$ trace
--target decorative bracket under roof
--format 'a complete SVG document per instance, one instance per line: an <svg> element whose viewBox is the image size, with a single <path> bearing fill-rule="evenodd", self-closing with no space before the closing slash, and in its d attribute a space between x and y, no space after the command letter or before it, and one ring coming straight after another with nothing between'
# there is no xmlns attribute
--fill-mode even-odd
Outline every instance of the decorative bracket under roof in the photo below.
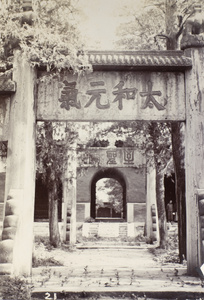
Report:
<svg viewBox="0 0 204 300"><path fill-rule="evenodd" d="M149 70L152 71L182 71L191 68L192 66L191 58L184 55L184 51L89 51L87 54L89 62L93 67L93 70L104 70L137 71Z"/></svg>

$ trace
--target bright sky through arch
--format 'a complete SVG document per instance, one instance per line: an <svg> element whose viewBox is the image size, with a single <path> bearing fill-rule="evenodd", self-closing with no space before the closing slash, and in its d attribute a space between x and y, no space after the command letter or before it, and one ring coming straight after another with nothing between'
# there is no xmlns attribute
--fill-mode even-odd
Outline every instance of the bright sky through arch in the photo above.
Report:
<svg viewBox="0 0 204 300"><path fill-rule="evenodd" d="M117 27L124 18L128 18L128 16L122 16L125 7L133 9L137 11L141 10L144 2L140 0L77 0L77 6L83 11L83 15L80 21L80 28L85 39L87 43L88 48L91 49L109 50L113 49L114 45L113 43L115 38L116 30Z"/></svg>

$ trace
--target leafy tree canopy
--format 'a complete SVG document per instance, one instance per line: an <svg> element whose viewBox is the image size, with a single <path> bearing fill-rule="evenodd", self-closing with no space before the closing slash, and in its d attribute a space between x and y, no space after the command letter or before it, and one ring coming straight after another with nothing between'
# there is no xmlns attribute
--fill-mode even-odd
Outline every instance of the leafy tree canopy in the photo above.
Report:
<svg viewBox="0 0 204 300"><path fill-rule="evenodd" d="M178 39L182 32L183 27L188 19L194 12L194 5L199 2L195 0L144 0L142 8L139 10L133 7L125 7L121 13L123 16L127 16L126 20L118 26L116 46L122 49L137 50L165 50L167 46L168 38L174 35ZM199 3L204 7L204 1L200 0Z"/></svg>
<svg viewBox="0 0 204 300"><path fill-rule="evenodd" d="M12 62L13 50L18 49L22 50L22 55L34 66L44 65L49 70L60 70L65 68L74 70L76 72L80 72L88 67L88 63L85 59L83 53L83 42L77 27L77 12L72 4L72 0L37 0L33 1L32 9L28 7L20 0L14 0L16 1L5 2L1 2L0 19L0 59L7 65Z"/></svg>
<svg viewBox="0 0 204 300"><path fill-rule="evenodd" d="M104 203L109 204L109 207L113 208L115 211L115 212L119 213L122 211L123 207L123 189L120 183L116 180L112 178L102 178L104 179L98 181L99 186L97 190L98 192L96 195L96 204L97 208L102 207L104 207ZM101 193L102 191L102 195Z"/></svg>

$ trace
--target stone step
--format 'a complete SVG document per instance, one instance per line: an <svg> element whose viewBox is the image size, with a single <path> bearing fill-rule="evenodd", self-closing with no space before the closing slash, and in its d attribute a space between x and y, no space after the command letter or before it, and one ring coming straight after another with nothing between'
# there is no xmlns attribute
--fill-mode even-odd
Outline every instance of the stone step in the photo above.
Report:
<svg viewBox="0 0 204 300"><path fill-rule="evenodd" d="M76 244L76 248L79 249L113 249L117 250L128 249L146 249L150 247L145 243L144 242L138 243L124 243L118 242L114 244L110 244L106 242L102 243L93 242L95 243L93 243L88 242L82 243Z"/></svg>
<svg viewBox="0 0 204 300"><path fill-rule="evenodd" d="M119 236L127 236L127 224L123 225L119 225Z"/></svg>
<svg viewBox="0 0 204 300"><path fill-rule="evenodd" d="M126 237L128 236L128 232L127 223L123 223L109 222L111 223L105 222L99 222L95 223L84 223L84 225L83 227L86 232L87 233L83 236L90 237L96 236L103 237Z"/></svg>
<svg viewBox="0 0 204 300"><path fill-rule="evenodd" d="M89 235L92 236L98 235L98 233L99 223L95 223L97 224L91 224L89 231Z"/></svg>

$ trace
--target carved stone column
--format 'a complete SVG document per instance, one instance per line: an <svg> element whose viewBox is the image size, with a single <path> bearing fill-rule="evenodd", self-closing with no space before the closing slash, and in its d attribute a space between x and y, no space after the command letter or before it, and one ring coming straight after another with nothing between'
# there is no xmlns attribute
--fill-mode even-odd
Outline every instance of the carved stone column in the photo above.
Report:
<svg viewBox="0 0 204 300"><path fill-rule="evenodd" d="M71 212L70 221L70 237L69 239L70 245L74 245L76 242L76 195L76 187L77 167L77 156L76 147L73 146L73 148L68 150L68 162L69 160L68 167L68 189L70 208L70 214Z"/></svg>
<svg viewBox="0 0 204 300"><path fill-rule="evenodd" d="M186 161L185 165L186 169L186 212L187 234L187 269L189 274L196 274L196 268L201 266L204 262L200 260L200 253L199 255L201 241L199 233L198 218L197 190L204 188L204 101L204 40L203 35L201 35L204 23L202 20L195 16L187 22L182 41L182 49L184 49L187 56L191 57L192 61L192 69L186 71L185 74L186 96Z"/></svg>
<svg viewBox="0 0 204 300"><path fill-rule="evenodd" d="M10 273L14 275L30 275L32 264L33 233L34 198L35 184L35 103L34 98L35 76L35 72L26 61L22 59L20 52L15 52L13 78L17 84L17 91L11 99L10 122L8 146L5 195L6 193L6 206L2 237L4 238L0 243L0 270L4 270L6 273Z"/></svg>
<svg viewBox="0 0 204 300"><path fill-rule="evenodd" d="M155 187L156 181L156 172L154 167L152 163L151 162L147 162L147 175L146 190L147 188L146 195L146 233L147 237L155 241L156 239L159 243L159 235L158 222L157 212L156 191L156 185ZM154 217L153 214L153 210L154 212Z"/></svg>

